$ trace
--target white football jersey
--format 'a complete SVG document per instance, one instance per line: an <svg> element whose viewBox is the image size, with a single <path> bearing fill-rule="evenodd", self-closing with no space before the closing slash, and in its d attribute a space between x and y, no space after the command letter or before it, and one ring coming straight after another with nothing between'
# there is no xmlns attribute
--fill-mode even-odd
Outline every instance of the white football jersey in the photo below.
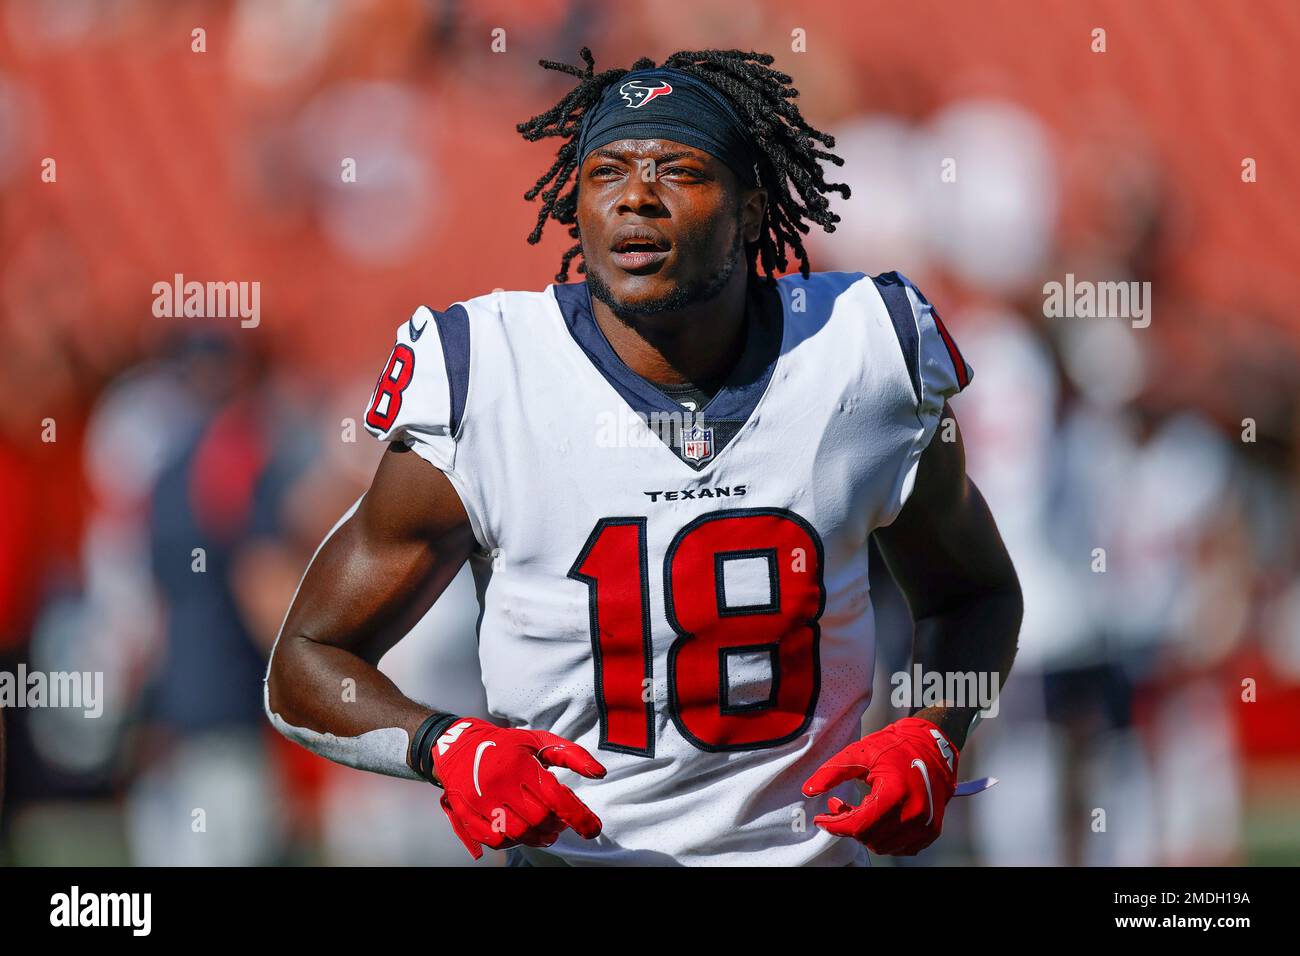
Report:
<svg viewBox="0 0 1300 956"><path fill-rule="evenodd" d="M800 786L824 761L857 738L873 686L874 628L868 581L867 536L894 519L911 492L920 455L932 439L945 399L963 388L972 375L931 305L899 274L815 273L787 276L750 295L750 331L738 370L703 408L692 413L622 364L596 324L586 282L549 286L542 292L494 292L437 312L422 306L402 328L366 411L366 427L382 441L401 441L446 474L464 503L480 548L471 560L480 600L479 652L490 717L502 725L548 730L587 748L609 771L598 782L554 771L603 820L603 833L590 842L567 830L549 851L527 851L530 860L582 864L788 865L866 863L866 849L812 825L827 798L804 799ZM850 783L834 792L844 800L856 799Z"/></svg>

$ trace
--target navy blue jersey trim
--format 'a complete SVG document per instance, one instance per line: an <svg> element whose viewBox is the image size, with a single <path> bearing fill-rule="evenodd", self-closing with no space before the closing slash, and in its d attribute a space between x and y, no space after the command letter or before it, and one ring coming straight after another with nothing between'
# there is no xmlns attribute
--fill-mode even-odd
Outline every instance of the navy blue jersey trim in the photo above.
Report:
<svg viewBox="0 0 1300 956"><path fill-rule="evenodd" d="M762 346L771 350L760 374L745 382L727 383L702 410L706 418L744 422L749 418L768 386L781 350L781 345L784 334L784 309L780 293L775 286L759 285L757 291L759 307L762 311L762 329L771 335L771 339Z"/></svg>
<svg viewBox="0 0 1300 956"><path fill-rule="evenodd" d="M921 390L919 366L919 335L913 310L908 296L906 283L897 272L887 272L871 278L886 306L903 354L916 401L921 402Z"/></svg>
<svg viewBox="0 0 1300 956"><path fill-rule="evenodd" d="M679 405L625 365L610 345L594 319L589 288L586 282L554 285L554 293L570 333L598 370L634 410L648 416L652 412L681 413Z"/></svg>
<svg viewBox="0 0 1300 956"><path fill-rule="evenodd" d="M454 436L458 434L466 403L469 379L469 359L470 337L468 315L463 306L455 305L446 312L432 311L441 341L444 361L450 396L450 433Z"/></svg>

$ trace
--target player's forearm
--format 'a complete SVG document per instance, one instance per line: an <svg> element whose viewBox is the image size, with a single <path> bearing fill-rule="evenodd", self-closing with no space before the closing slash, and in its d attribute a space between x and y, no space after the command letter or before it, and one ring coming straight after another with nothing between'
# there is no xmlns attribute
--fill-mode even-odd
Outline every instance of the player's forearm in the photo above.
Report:
<svg viewBox="0 0 1300 956"><path fill-rule="evenodd" d="M970 724L977 712L990 706L989 699L970 700L970 692L975 690L977 697L992 694L994 700L1008 677L1016 651L1023 606L1020 589L1014 578L1002 586L981 592L936 615L918 620L915 627L914 660L924 675L936 674L942 679L945 692L942 702L913 707L912 715L927 719L939 726L958 748L963 747ZM962 689L960 694L949 697L946 690L950 687Z"/></svg>
<svg viewBox="0 0 1300 956"><path fill-rule="evenodd" d="M434 710L405 696L377 667L345 650L286 633L276 647L267 675L265 701L267 714L274 727L287 738L328 759L354 768L410 779L423 779L408 764L409 747L417 729Z"/></svg>
<svg viewBox="0 0 1300 956"><path fill-rule="evenodd" d="M467 519L446 478L414 455L390 448L383 458L370 491L333 528L312 559L287 614L268 668L264 701L269 720L284 736L337 763L388 775L416 779L433 775L427 764L419 774L409 765L409 749L418 732L438 730L435 721L422 727L434 710L407 697L377 666L383 655L416 625L465 562L474 541Z"/></svg>

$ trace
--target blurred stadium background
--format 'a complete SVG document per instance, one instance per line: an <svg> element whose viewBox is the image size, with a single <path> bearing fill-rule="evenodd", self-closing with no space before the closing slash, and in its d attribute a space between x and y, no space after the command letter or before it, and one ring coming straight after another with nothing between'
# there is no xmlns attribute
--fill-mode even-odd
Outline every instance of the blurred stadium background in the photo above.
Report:
<svg viewBox="0 0 1300 956"><path fill-rule="evenodd" d="M1018 663L998 718L982 723L962 763L1002 785L953 809L944 841L906 865L1300 863L1300 320L1297 315L1300 6L1290 0L1151 2L712 2L598 3L593 0L166 2L64 0L0 5L0 670L102 670L107 701L99 720L60 709L8 709L7 791L0 817L0 859L9 864L466 862L428 788L333 767L275 736L260 711L263 662L299 576L318 541L363 490L382 449L363 432L349 438L397 326L421 302L437 307L496 288L539 288L553 279L565 237L525 245L536 211L521 196L550 162L549 146L524 144L513 125L555 102L566 84L536 66L539 56L573 62L588 43L600 69L710 45L767 51L794 77L810 122L837 135L853 197L839 205L843 227L811 243L813 268L907 272L940 307L975 371L974 386L957 401L975 479L990 500L1023 577L1028 607ZM383 665L410 694L465 713L483 711L475 673L473 589L462 579ZM1043 283L1078 278L1152 282L1153 322L1043 318ZM262 321L154 318L152 285L180 273L190 280L260 281ZM880 676L868 730L893 719L884 676L908 664L907 611L883 574L876 582ZM191 548L206 550L207 572L191 573ZM958 159L957 182L939 181L946 157ZM357 183L341 182L342 159L356 159ZM1107 549L1107 572L1092 572L1093 548ZM794 29L806 30L807 52L790 51ZM1242 182L1244 159L1257 162L1258 182ZM506 52L491 52L493 29L505 29ZM1094 28L1106 30L1106 52L1092 52ZM45 158L56 160L57 181L41 180ZM207 52L190 50L200 26Z"/></svg>

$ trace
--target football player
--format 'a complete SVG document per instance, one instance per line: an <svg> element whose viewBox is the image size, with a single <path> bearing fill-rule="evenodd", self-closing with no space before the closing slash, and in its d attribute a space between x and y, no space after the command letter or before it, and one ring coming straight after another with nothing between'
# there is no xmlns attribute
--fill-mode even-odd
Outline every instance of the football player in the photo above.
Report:
<svg viewBox="0 0 1300 956"><path fill-rule="evenodd" d="M927 672L1008 675L1022 611L1018 581L985 502L965 474L962 441L945 403L972 375L934 307L901 274L811 273L800 237L812 223L834 230L829 194L849 191L823 178L835 142L800 116L790 79L764 54L706 49L598 73L586 48L583 67L541 62L577 79L560 103L518 127L527 140L559 139L556 160L525 196L543 200L531 243L550 218L577 240L545 290L488 293L438 310L422 306L401 326L366 410L366 428L388 445L367 495L318 550L291 605L267 674L267 712L281 733L342 764L434 783L452 827L473 855L507 846L525 864L865 864L868 853L913 854L938 837L976 702L940 702L859 740L875 667L867 540L873 534L916 619L915 661ZM479 652L489 714L448 714L408 698L375 666L469 561L480 601ZM569 263L581 255L585 282L567 283ZM790 251L800 270L782 277ZM340 699L350 678L356 700Z"/></svg>

